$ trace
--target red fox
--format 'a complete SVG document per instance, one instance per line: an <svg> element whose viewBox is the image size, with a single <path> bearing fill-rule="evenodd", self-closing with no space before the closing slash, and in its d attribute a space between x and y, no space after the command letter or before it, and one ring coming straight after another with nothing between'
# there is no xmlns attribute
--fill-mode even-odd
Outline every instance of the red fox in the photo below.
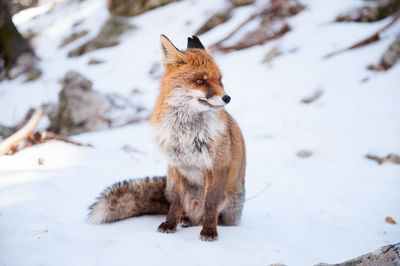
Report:
<svg viewBox="0 0 400 266"><path fill-rule="evenodd" d="M175 232L179 222L183 228L202 224L200 239L204 241L213 241L218 239L217 225L234 225L240 220L245 196L245 174L246 158L244 141L238 124L223 108L232 99L226 93L222 84L220 71L214 60L196 36L188 38L187 50L183 51L177 49L166 36L160 35L163 62L165 70L161 82L161 89L151 119L151 125L157 145L168 162L168 176L126 181L115 184L104 191L90 208L89 220L94 223L107 223L144 214L167 214L166 221L160 224L157 232L170 233Z"/></svg>

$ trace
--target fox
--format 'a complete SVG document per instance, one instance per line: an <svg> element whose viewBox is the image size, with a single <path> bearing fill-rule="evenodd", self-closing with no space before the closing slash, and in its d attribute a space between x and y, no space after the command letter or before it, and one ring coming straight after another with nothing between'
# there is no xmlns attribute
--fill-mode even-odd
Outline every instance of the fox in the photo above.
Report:
<svg viewBox="0 0 400 266"><path fill-rule="evenodd" d="M168 172L167 176L128 180L117 183L106 189L89 208L89 221L96 224L108 223L145 214L166 214L166 220L159 225L157 231L163 233L175 233L178 225L185 227L202 225L200 240L213 242L218 239L217 225L236 225L241 218L245 197L245 179L246 155L244 138L236 121L224 108L232 99L224 90L221 72L213 58L203 45L197 36L188 37L187 50L180 50L164 35L160 35L160 41L164 71L160 84L160 90L150 119L150 123L155 142L168 164Z"/></svg>

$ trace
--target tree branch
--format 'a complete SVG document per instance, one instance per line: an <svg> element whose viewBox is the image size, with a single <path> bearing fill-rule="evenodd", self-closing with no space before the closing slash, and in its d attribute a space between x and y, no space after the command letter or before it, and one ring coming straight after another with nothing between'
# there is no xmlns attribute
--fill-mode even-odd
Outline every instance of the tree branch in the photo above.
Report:
<svg viewBox="0 0 400 266"><path fill-rule="evenodd" d="M44 113L44 110L41 108L35 111L35 112L25 126L24 126L19 130L15 133L1 142L0 143L0 155L6 155L11 150L16 150L17 147L20 142L30 136L36 127Z"/></svg>
<svg viewBox="0 0 400 266"><path fill-rule="evenodd" d="M358 42L354 44L349 47L345 48L339 50L328 54L322 57L326 59L349 50L355 49L372 43L380 40L380 34L386 30L394 24L400 17L400 10L393 15L393 16L391 21L386 25L375 33L369 37Z"/></svg>

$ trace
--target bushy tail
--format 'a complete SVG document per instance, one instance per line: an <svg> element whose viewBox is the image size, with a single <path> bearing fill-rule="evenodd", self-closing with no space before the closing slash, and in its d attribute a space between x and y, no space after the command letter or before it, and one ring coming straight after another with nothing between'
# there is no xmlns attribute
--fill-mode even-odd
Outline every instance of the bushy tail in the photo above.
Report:
<svg viewBox="0 0 400 266"><path fill-rule="evenodd" d="M104 223L108 223L130 217L137 216L144 214L167 214L170 205L165 196L164 193L166 185L166 177L154 177L135 180L131 180L119 182L105 189L105 191L98 197L96 202L89 207L90 212L88 216L89 222L97 224Z"/></svg>

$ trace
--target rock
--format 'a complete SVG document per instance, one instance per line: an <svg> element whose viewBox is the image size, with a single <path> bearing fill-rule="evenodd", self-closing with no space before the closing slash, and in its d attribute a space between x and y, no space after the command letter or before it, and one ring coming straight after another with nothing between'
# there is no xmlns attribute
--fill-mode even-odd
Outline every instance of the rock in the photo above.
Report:
<svg viewBox="0 0 400 266"><path fill-rule="evenodd" d="M6 0L6 3L7 1L10 8L11 14L13 14L13 15L25 9L33 7L36 7L39 2L39 0Z"/></svg>
<svg viewBox="0 0 400 266"><path fill-rule="evenodd" d="M36 80L41 77L42 73L42 71L38 68L34 68L36 67L29 69L25 74L25 78L23 82L30 82Z"/></svg>
<svg viewBox="0 0 400 266"><path fill-rule="evenodd" d="M374 22L385 18L391 15L400 10L400 1L396 0L376 0L371 2L376 2L374 3L369 3L369 4L349 11L344 13L337 16L336 21L341 22L352 22L350 21L359 22Z"/></svg>
<svg viewBox="0 0 400 266"><path fill-rule="evenodd" d="M24 82L32 81L35 80L40 77L42 73L40 69L38 67L38 59L34 54L30 53L23 53L23 54L19 56L16 62L13 66L8 72L8 78L11 80L15 79L20 76L24 74L25 76Z"/></svg>
<svg viewBox="0 0 400 266"><path fill-rule="evenodd" d="M395 266L400 265L400 243L384 246L378 249L374 252L369 253L348 261L341 263L337 264L333 264L321 263L314 265L317 266L381 266L385 265L389 266Z"/></svg>
<svg viewBox="0 0 400 266"><path fill-rule="evenodd" d="M115 15L124 16L135 16L143 13L149 10L168 4L172 2L179 1L177 0L107 0L107 5L109 10L111 14Z"/></svg>
<svg viewBox="0 0 400 266"><path fill-rule="evenodd" d="M23 73L26 68L23 64L33 60L29 59L35 58L33 50L28 40L24 39L18 30L13 22L12 18L7 1L3 0L0 3L0 64L0 74L2 79L7 78L12 79Z"/></svg>
<svg viewBox="0 0 400 266"><path fill-rule="evenodd" d="M93 39L71 51L68 54L69 57L77 57L97 49L105 48L114 46L119 44L119 37L125 32L133 29L134 27L130 25L126 18L118 16L110 16L110 18L106 21L98 35Z"/></svg>
<svg viewBox="0 0 400 266"><path fill-rule="evenodd" d="M63 40L59 46L59 48L61 48L71 43L76 40L85 36L89 33L88 32L87 30L81 30L83 31L75 32L74 32L69 36L64 39Z"/></svg>
<svg viewBox="0 0 400 266"><path fill-rule="evenodd" d="M86 132L99 130L106 120L105 113L109 105L106 97L92 89L92 82L85 78L77 72L68 72L62 81L63 88L59 94L59 103L49 115L51 122L51 129L56 132L63 135L71 135Z"/></svg>
<svg viewBox="0 0 400 266"><path fill-rule="evenodd" d="M400 58L400 33L396 38L395 40L389 47L382 56L381 61L378 67L379 70L386 70L392 67Z"/></svg>
<svg viewBox="0 0 400 266"><path fill-rule="evenodd" d="M235 7L244 6L252 4L256 1L254 0L229 0Z"/></svg>
<svg viewBox="0 0 400 266"><path fill-rule="evenodd" d="M195 34L196 35L200 35L210 30L219 25L224 23L230 19L231 17L232 8L229 8L225 10L214 14L203 24Z"/></svg>
<svg viewBox="0 0 400 266"><path fill-rule="evenodd" d="M48 130L65 136L77 134L85 132L95 131L100 129L118 127L139 122L148 119L149 114L144 108L137 104L133 103L130 97L126 97L116 94L102 94L92 89L92 82L76 72L68 72L62 81L63 88L59 94L59 103L49 113L49 117L51 122L51 126Z"/></svg>

